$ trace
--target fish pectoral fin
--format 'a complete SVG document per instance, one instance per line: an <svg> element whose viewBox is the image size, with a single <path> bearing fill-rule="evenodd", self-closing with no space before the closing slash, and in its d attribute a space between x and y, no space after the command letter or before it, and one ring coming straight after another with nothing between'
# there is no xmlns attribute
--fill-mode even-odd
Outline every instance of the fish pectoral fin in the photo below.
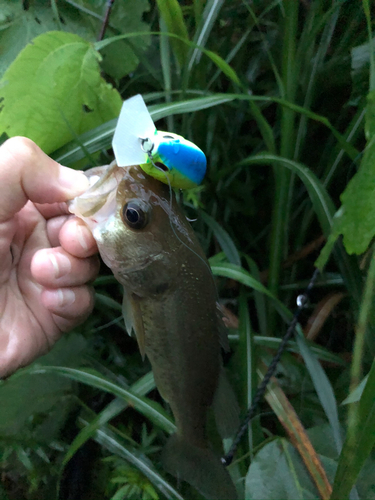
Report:
<svg viewBox="0 0 375 500"><path fill-rule="evenodd" d="M134 331L140 351L143 361L145 357L145 333L143 321L141 311L138 300L134 296L124 289L122 309L125 325L127 331L129 335Z"/></svg>
<svg viewBox="0 0 375 500"><path fill-rule="evenodd" d="M237 400L223 367L221 369L217 388L215 393L212 407L213 407L217 429L222 438L229 438L234 436L240 424L239 412L239 408Z"/></svg>

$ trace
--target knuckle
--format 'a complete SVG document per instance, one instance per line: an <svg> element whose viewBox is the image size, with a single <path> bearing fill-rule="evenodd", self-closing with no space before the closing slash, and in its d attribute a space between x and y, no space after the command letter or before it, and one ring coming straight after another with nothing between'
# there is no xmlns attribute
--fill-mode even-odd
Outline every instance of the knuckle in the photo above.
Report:
<svg viewBox="0 0 375 500"><path fill-rule="evenodd" d="M92 312L94 308L95 300L95 295L94 288L87 285L81 288L79 300L80 310L76 317L78 324L82 323L89 317Z"/></svg>

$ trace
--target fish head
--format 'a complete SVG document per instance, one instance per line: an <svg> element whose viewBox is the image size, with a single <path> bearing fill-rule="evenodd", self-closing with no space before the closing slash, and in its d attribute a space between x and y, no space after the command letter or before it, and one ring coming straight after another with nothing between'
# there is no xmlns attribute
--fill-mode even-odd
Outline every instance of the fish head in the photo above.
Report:
<svg viewBox="0 0 375 500"><path fill-rule="evenodd" d="M161 291L170 286L178 270L180 264L178 254L180 248L194 245L195 241L190 227L178 207L170 187L148 175L138 166L122 168L113 163L108 166L91 169L86 173L92 185L84 194L74 199L70 204L70 211L84 220L91 230L96 241L103 261L111 269L118 281L140 296Z"/></svg>

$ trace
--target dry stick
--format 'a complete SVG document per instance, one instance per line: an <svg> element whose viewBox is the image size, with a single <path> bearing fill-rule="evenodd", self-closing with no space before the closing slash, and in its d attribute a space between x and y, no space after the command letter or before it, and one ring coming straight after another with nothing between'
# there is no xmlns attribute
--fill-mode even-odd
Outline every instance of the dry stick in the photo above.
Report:
<svg viewBox="0 0 375 500"><path fill-rule="evenodd" d="M110 14L115 0L108 0L107 3L107 7L100 32L98 36L98 41L101 41L104 37L106 30L108 26Z"/></svg>
<svg viewBox="0 0 375 500"><path fill-rule="evenodd" d="M274 374L278 363L279 362L287 344L293 334L297 324L299 316L307 300L312 288L319 273L319 269L315 269L314 273L307 288L304 293L298 297L298 306L288 329L280 344L278 349L264 377L257 390L252 403L247 413L227 454L221 458L223 465L228 466L230 465L233 459L234 455L241 440L248 427L249 423L255 414L258 406L265 393L268 384L271 378Z"/></svg>

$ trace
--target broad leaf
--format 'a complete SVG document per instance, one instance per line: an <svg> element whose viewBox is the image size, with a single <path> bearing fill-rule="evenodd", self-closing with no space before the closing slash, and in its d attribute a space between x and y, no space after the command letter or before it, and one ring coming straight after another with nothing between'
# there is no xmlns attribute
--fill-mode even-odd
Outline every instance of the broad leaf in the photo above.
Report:
<svg viewBox="0 0 375 500"><path fill-rule="evenodd" d="M375 199L373 194L375 190L375 90L370 92L367 98L366 121L366 125L365 129L367 142L360 168L351 180L342 194L341 199L342 205L335 215L332 233L326 245L323 250L318 262L319 267L323 266L327 260L334 243L341 233L343 236L343 241L346 249L349 254L360 254L365 252L375 234Z"/></svg>
<svg viewBox="0 0 375 500"><path fill-rule="evenodd" d="M28 368L22 369L5 381L0 382L0 436L8 439L12 437L18 440L27 439L32 431L33 437L45 442L52 438L63 424L71 407L73 391L71 381L64 379L53 373L46 375L31 375L30 371L37 367L41 368L51 363L56 364L61 363L67 366L81 364L86 342L82 335L67 335L60 340L49 354L40 358Z"/></svg>
<svg viewBox="0 0 375 500"><path fill-rule="evenodd" d="M47 154L71 140L75 135L80 134L117 116L121 107L122 101L117 91L104 81L100 74L99 63L100 56L93 48L91 44L76 35L60 32L49 32L38 37L22 51L6 72L0 83L0 96L3 100L3 108L0 114L0 132L6 132L9 136L22 135L34 140Z"/></svg>
<svg viewBox="0 0 375 500"><path fill-rule="evenodd" d="M306 471L303 469L304 475L297 474L296 466L302 466L297 453L289 443L284 439L280 438L265 445L258 453L253 460L248 471L246 478L246 489L245 497L254 500L272 500L276 499L293 500L303 500L318 499L319 497Z"/></svg>
<svg viewBox="0 0 375 500"><path fill-rule="evenodd" d="M144 15L150 8L150 3L146 0L121 0L113 3L109 23L106 34L106 36L113 35L120 33L143 32L143 36L134 38L130 43L126 41L121 41L115 44L111 47L102 51L103 60L101 65L106 73L110 75L115 79L119 79L133 71L137 66L139 62L138 55L145 51L148 47L150 43L150 37L147 33L149 26L142 19ZM99 20L94 23L95 29L95 40L101 27L103 17L108 4L107 0L80 0L79 4L88 9L98 16ZM83 14L81 20L87 22L87 16Z"/></svg>
<svg viewBox="0 0 375 500"><path fill-rule="evenodd" d="M19 0L0 0L1 57L0 62L0 78L14 60L20 51L35 37L48 31L59 30L76 34L83 37L86 41L93 42L97 39L106 7L106 0L97 0L93 1L79 0L72 5L67 2L57 2L58 19L51 3L44 0L35 0L26 3ZM134 70L139 62L137 55L147 48L151 39L146 33L143 37L139 37L130 45L124 42L118 44L110 51L103 53L103 67L106 72L115 78L119 78ZM141 20L145 12L149 10L149 2L145 0L139 0L135 2L131 0L124 0L120 2L115 2L107 31L110 34L115 34L136 31L146 32L149 26Z"/></svg>

